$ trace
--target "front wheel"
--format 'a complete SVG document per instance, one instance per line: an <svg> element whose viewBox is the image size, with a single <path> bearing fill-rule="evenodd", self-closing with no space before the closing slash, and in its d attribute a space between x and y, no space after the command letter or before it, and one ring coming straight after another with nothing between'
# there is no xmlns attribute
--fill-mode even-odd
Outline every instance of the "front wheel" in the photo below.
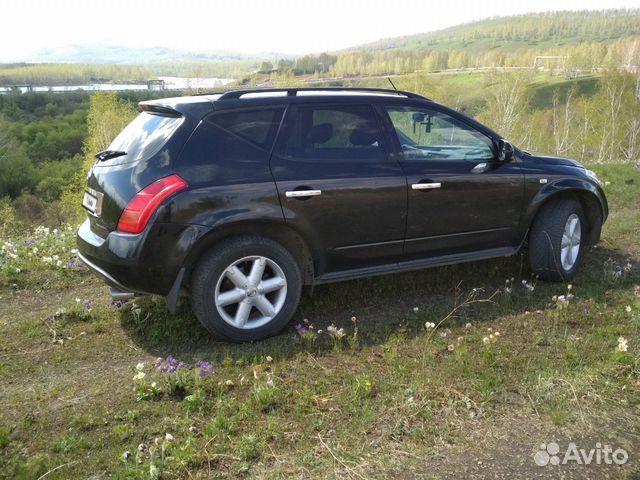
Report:
<svg viewBox="0 0 640 480"><path fill-rule="evenodd" d="M578 270L582 259L586 235L583 211L579 202L570 199L554 201L544 206L535 219L532 226L529 243L529 252L531 267L534 273L544 280L553 281L565 281L574 277Z"/></svg>
<svg viewBox="0 0 640 480"><path fill-rule="evenodd" d="M199 263L194 273L191 293L193 309L202 324L211 332L231 341L240 342L259 340L278 333L288 322L295 312L300 298L302 281L300 271L295 260L287 250L274 241L261 237L245 236L230 239L215 247Z"/></svg>

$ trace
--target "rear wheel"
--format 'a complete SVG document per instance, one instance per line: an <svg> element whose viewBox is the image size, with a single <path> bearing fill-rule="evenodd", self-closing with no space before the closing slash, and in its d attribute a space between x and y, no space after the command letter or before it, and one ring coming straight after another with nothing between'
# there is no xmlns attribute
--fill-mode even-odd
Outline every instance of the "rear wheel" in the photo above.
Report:
<svg viewBox="0 0 640 480"><path fill-rule="evenodd" d="M558 200L545 205L536 217L532 226L529 244L529 252L531 267L534 273L544 280L555 281L569 280L577 273L582 259L586 234L584 216L579 202L570 200Z"/></svg>
<svg viewBox="0 0 640 480"><path fill-rule="evenodd" d="M263 237L246 236L231 239L217 246L201 260L194 273L192 285L192 303L194 311L201 322L208 330L228 340L239 342L258 340L276 334L286 325L293 315L299 302L302 282L299 268L293 256L279 244Z"/></svg>

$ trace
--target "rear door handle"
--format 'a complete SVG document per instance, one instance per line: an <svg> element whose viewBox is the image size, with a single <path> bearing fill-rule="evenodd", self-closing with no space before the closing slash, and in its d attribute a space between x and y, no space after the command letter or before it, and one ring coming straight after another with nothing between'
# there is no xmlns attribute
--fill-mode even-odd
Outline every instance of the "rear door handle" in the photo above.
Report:
<svg viewBox="0 0 640 480"><path fill-rule="evenodd" d="M294 190L292 191L286 191L285 194L287 198L302 198L309 197L318 196L322 194L322 190Z"/></svg>
<svg viewBox="0 0 640 480"><path fill-rule="evenodd" d="M411 186L413 190L425 190L436 189L441 188L441 183L439 182L436 182L432 183L420 183L412 184Z"/></svg>

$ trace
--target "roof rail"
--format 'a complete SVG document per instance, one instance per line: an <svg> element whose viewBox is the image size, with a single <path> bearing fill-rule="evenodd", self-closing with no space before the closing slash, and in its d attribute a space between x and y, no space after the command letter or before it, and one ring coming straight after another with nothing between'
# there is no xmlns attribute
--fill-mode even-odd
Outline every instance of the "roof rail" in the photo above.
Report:
<svg viewBox="0 0 640 480"><path fill-rule="evenodd" d="M430 99L417 94L405 91L380 88L358 87L305 87L303 88L262 88L238 90L233 90L222 94L218 101L225 100L239 99L244 95L258 93L285 92L287 96L296 96L298 92L351 92L349 91L368 93L381 93L391 95L396 95L414 99L428 100Z"/></svg>

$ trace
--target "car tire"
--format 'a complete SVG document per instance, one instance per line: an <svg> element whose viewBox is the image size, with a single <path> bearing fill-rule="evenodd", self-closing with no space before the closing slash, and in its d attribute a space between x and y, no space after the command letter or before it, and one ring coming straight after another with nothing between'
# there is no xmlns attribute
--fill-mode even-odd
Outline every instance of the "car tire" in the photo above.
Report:
<svg viewBox="0 0 640 480"><path fill-rule="evenodd" d="M200 260L193 273L191 293L192 307L200 322L212 333L232 342L246 342L259 340L276 334L285 327L297 309L301 294L302 280L299 266L292 255L279 244L267 238L256 236L233 237L217 245Z"/></svg>
<svg viewBox="0 0 640 480"><path fill-rule="evenodd" d="M529 241L529 257L532 270L540 279L548 281L567 281L574 277L579 269L587 236L585 218L580 203L575 200L567 199L561 199L544 205L535 218L531 230Z"/></svg>

